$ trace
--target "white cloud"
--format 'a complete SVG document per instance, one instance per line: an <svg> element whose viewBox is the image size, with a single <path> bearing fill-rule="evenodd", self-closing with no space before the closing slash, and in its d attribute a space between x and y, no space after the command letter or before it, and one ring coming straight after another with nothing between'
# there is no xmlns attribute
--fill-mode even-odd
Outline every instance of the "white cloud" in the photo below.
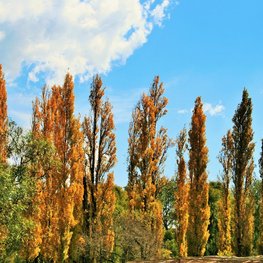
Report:
<svg viewBox="0 0 263 263"><path fill-rule="evenodd" d="M109 95L109 99L113 107L114 118L116 123L117 124L124 123L128 123L131 121L132 117L132 113L137 103L140 99L141 96L145 90L146 89L135 89L131 92L124 91L120 93L122 94L113 94Z"/></svg>
<svg viewBox="0 0 263 263"><path fill-rule="evenodd" d="M11 110L9 113L10 116L13 121L14 119L17 124L25 129L30 129L32 120L32 115L29 113L22 112L17 110Z"/></svg>
<svg viewBox="0 0 263 263"><path fill-rule="evenodd" d="M176 112L179 114L187 114L189 111L186 109L181 109Z"/></svg>
<svg viewBox="0 0 263 263"><path fill-rule="evenodd" d="M160 26L161 26L163 18L165 17L165 11L168 6L169 6L170 2L169 0L165 0L160 4L158 5L152 10L151 14L154 19L155 23Z"/></svg>
<svg viewBox="0 0 263 263"><path fill-rule="evenodd" d="M24 1L10 0L6 1L0 0L0 27L5 33L0 33L0 46L1 60L8 79L13 80L20 75L23 66L30 68L29 80L34 82L39 80L39 74L45 72L46 81L62 81L69 67L72 74L77 75L83 80L95 73L109 72L113 63L124 63L128 57L132 55L135 50L144 44L155 25L161 25L163 20L167 15L167 10L172 0L149 0L145 1L133 0L89 0L84 1L74 0L28 0Z"/></svg>
<svg viewBox="0 0 263 263"><path fill-rule="evenodd" d="M209 114L209 115L213 116L217 115L222 114L223 110L224 112L225 107L220 103L214 106L212 104L208 103L204 103L203 108L204 112Z"/></svg>
<svg viewBox="0 0 263 263"><path fill-rule="evenodd" d="M0 41L2 41L5 37L5 32L1 31L0 32Z"/></svg>

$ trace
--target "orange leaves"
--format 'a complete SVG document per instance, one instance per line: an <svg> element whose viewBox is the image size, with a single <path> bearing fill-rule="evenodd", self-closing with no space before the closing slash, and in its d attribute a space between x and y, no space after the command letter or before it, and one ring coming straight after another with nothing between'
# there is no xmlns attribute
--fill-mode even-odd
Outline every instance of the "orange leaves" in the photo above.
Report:
<svg viewBox="0 0 263 263"><path fill-rule="evenodd" d="M219 203L219 216L218 220L219 236L219 255L231 255L232 251L231 241L231 212L230 189L230 181L232 177L233 161L233 138L230 129L227 133L227 135L222 138L222 148L218 158L223 167L223 173L221 177L222 186L221 195L221 199Z"/></svg>
<svg viewBox="0 0 263 263"><path fill-rule="evenodd" d="M38 172L43 173L40 177L45 179L39 182L43 185L42 190L37 194L42 197L38 206L41 208L40 215L41 228L43 229L43 242L40 253L47 259L54 259L55 262L59 262L68 258L73 234L76 226L81 220L82 213L81 208L83 196L83 156L83 136L80 130L80 123L74 116L74 85L72 76L68 73L65 78L64 87L53 86L50 93L46 87L43 88L41 102L37 98L33 108L33 133L36 138L47 140L55 146L57 163L47 169L43 163L37 168Z"/></svg>
<svg viewBox="0 0 263 263"><path fill-rule="evenodd" d="M1 162L6 162L7 154L7 132L8 126L7 107L7 96L6 87L3 70L2 71L2 66L0 63L0 154Z"/></svg>
<svg viewBox="0 0 263 263"><path fill-rule="evenodd" d="M163 183L162 177L163 167L166 157L167 150L171 143L167 135L167 131L163 128L157 129L157 122L167 112L165 108L168 102L168 101L163 95L164 91L163 84L159 82L159 77L156 77L153 82L148 95L144 94L133 112L129 130L129 147L128 151L129 155L128 159L129 165L128 170L129 174L128 191L130 209L135 212L137 210L150 226L157 248L157 255L162 243L162 237L163 233L162 226L162 210L159 201L157 201L157 195Z"/></svg>
<svg viewBox="0 0 263 263"><path fill-rule="evenodd" d="M101 79L98 75L93 78L89 99L91 107L91 113L89 117L85 117L83 124L84 142L85 164L84 187L84 199L83 203L84 217L84 224L83 229L88 232L84 234L88 235L89 248L88 255L92 261L101 257L107 258L112 251L114 243L113 220L113 213L115 208L114 179L113 173L110 171L117 161L116 154L116 146L114 130L115 128L111 104L108 100L104 101L104 90Z"/></svg>
<svg viewBox="0 0 263 263"><path fill-rule="evenodd" d="M177 185L177 190L175 193L175 208L177 215L178 224L178 228L176 232L176 236L179 249L179 255L183 257L187 256L188 249L186 236L188 225L188 217L189 219L188 210L188 205L189 185L187 175L187 171L186 164L184 158L184 154L187 147L186 145L187 137L186 129L183 129L180 133L177 142L176 155L177 153L177 162L178 168L176 181Z"/></svg>
<svg viewBox="0 0 263 263"><path fill-rule="evenodd" d="M189 153L189 172L190 178L189 201L189 222L187 235L188 241L188 247L189 255L196 256L201 256L204 254L209 235L208 228L210 213L210 209L208 205L208 191L207 174L206 170L208 159L208 148L206 147L205 124L206 117L203 112L203 105L200 97L198 97L195 102L195 107L193 111L191 126L189 133L189 142L190 146Z"/></svg>

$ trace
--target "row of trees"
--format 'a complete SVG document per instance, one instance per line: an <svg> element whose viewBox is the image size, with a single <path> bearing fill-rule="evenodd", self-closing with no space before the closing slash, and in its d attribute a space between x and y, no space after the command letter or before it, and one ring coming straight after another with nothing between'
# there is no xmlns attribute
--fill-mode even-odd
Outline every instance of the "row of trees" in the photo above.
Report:
<svg viewBox="0 0 263 263"><path fill-rule="evenodd" d="M253 179L254 164L253 159L252 103L246 90L233 118L233 127L222 140L222 149L218 157L223 169L218 186L219 198L214 200L207 178L208 149L206 145L206 120L200 96L196 99L189 131L183 129L175 142L168 137L167 130L159 125L159 121L167 112L168 99L164 95L164 88L158 77L155 78L148 94L143 94L133 112L129 130L128 153L128 184L125 190L115 185L112 169L116 162L116 148L112 107L109 101L104 98L104 89L100 76L94 77L91 86L89 99L90 105L90 114L81 121L74 113L74 85L72 76L68 73L62 86L44 87L40 98L36 98L33 104L32 129L26 134L7 117L7 95L2 67L0 67L0 239L0 259L4 261L49 262L123 262L134 259L164 258L172 255L187 256L201 256L213 250L209 248L214 241L217 250L209 253L245 255L249 255L258 248L259 253L263 253L263 182L259 191L261 198L255 198ZM167 179L164 175L164 167L168 149L176 144L177 173L175 179ZM260 173L263 180L263 154L260 160Z"/></svg>
<svg viewBox="0 0 263 263"><path fill-rule="evenodd" d="M3 190L10 183L9 195L14 190L18 196L10 196L6 198L14 210L21 202L26 203L19 213L21 221L17 223L17 232L10 228L10 216L14 211L1 210L1 215L8 218L1 219L0 224L2 233L0 242L1 254L2 258L20 258L28 261L63 262L71 261L94 262L98 259L108 258L114 247L113 214L115 205L114 184L114 176L110 170L116 162L116 152L113 117L111 103L103 100L104 92L101 80L98 76L94 78L91 88L89 100L91 107L90 116L84 118L83 124L74 115L74 83L71 75L67 73L63 86L53 86L50 91L44 86L41 98L37 98L33 104L32 131L28 135L23 135L21 128L16 127L11 121L8 126L5 83L1 67L0 81L1 93L1 168L2 173L10 173L3 183ZM24 183L31 196L28 201L28 193L22 194ZM11 238L13 234L17 234L17 248ZM22 224L29 222L23 231ZM14 145L14 149L8 152L9 147Z"/></svg>
<svg viewBox="0 0 263 263"><path fill-rule="evenodd" d="M217 243L218 254L223 255L229 255L246 256L251 255L254 241L254 213L255 203L253 189L253 179L254 167L253 154L255 145L253 141L252 120L252 102L245 88L243 93L242 101L238 106L233 118L233 127L222 139L222 148L218 157L223 170L219 180L220 199L217 204L217 226L219 234ZM212 217L208 203L209 199L209 186L207 182L207 174L206 169L208 160L205 133L205 116L202 109L202 104L200 98L197 98L193 112L191 127L189 133L189 156L188 171L189 177L187 177L186 167L183 154L185 148L186 138L186 130L181 132L177 142L177 155L178 171L176 180L178 189L176 193L176 210L179 211L178 216L178 230L179 254L182 256L190 255L197 256L204 255L209 237L209 225ZM258 243L259 253L262 253L261 247L262 242L262 238L258 238ZM231 182L233 187L231 193Z"/></svg>

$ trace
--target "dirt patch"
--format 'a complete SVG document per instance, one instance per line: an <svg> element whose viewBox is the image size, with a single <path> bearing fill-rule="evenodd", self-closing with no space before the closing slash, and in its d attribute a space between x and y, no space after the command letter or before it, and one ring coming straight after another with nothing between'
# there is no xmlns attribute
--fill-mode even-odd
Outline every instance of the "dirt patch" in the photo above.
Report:
<svg viewBox="0 0 263 263"><path fill-rule="evenodd" d="M249 262L258 263L263 263L263 256L247 257L226 257L212 256L209 256L205 257L199 257L201 258L195 257L190 257L178 259L171 260L151 261L138 261L128 262L131 263L157 263L196 263L200 262L205 263L227 263L225 262L232 263L251 263Z"/></svg>

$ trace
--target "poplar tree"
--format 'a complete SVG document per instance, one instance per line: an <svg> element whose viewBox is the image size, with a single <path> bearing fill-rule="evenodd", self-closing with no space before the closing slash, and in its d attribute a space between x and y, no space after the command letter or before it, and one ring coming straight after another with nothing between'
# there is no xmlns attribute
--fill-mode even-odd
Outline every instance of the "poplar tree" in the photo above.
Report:
<svg viewBox="0 0 263 263"><path fill-rule="evenodd" d="M253 203L252 186L254 165L253 156L254 149L252 123L252 102L246 89L244 89L241 102L238 106L233 118L234 125L232 134L233 138L233 174L234 192L235 234L235 251L238 256L246 256L251 254L253 242L253 227L254 222L253 211Z"/></svg>
<svg viewBox="0 0 263 263"><path fill-rule="evenodd" d="M221 193L221 197L219 203L219 216L218 220L219 238L218 251L219 249L218 255L231 255L232 253L231 240L232 242L231 235L231 211L230 188L230 183L232 178L233 160L233 140L231 131L230 130L226 133L228 134L222 138L222 148L218 157L220 163L221 163L223 170L220 180L222 185Z"/></svg>
<svg viewBox="0 0 263 263"><path fill-rule="evenodd" d="M83 200L84 224L84 230L87 234L88 242L88 255L91 262L106 260L110 255L113 249L114 242L113 221L113 214L115 206L114 181L114 176L111 170L116 163L116 145L114 129L115 129L112 107L109 101L104 99L104 90L102 80L97 74L93 79L89 99L91 107L91 112L89 116L84 118L83 126L84 140L85 166L85 171L83 180L84 190Z"/></svg>
<svg viewBox="0 0 263 263"><path fill-rule="evenodd" d="M6 85L3 71L1 63L0 65L0 161L2 162L6 162L7 154L7 134L8 126L7 107L7 98Z"/></svg>
<svg viewBox="0 0 263 263"><path fill-rule="evenodd" d="M79 226L82 219L83 179L83 161L84 155L82 146L83 144L83 136L80 130L80 122L74 115L74 85L72 76L67 72L63 87L53 85L51 94L49 99L47 105L43 104L42 114L47 117L44 118L43 127L46 127L43 132L47 138L50 138L55 147L57 153L57 157L60 164L56 170L52 171L53 184L52 189L56 189L53 198L54 213L52 216L52 238L47 238L46 242L53 240L52 253L46 250L46 254L52 254L52 259L56 262L62 262L70 259L75 260L77 256L75 252L79 252L83 244L83 238Z"/></svg>
<svg viewBox="0 0 263 263"><path fill-rule="evenodd" d="M260 229L259 233L260 233L258 244L258 253L262 255L263 253L263 141L262 139L261 151L261 155L259 161L259 169L261 180L261 192L260 209Z"/></svg>
<svg viewBox="0 0 263 263"><path fill-rule="evenodd" d="M189 200L189 219L187 235L188 243L188 254L192 256L204 256L206 246L209 236L208 228L210 215L210 209L208 203L209 186L207 182L207 177L208 150L206 143L206 127L205 125L206 117L203 111L203 105L200 97L198 97L195 102L195 106L193 112L190 131L189 132L189 175L190 179Z"/></svg>
<svg viewBox="0 0 263 263"><path fill-rule="evenodd" d="M45 85L42 90L41 98L36 98L33 104L32 131L33 139L41 142L45 148L43 148L46 158L39 160L38 167L35 167L36 172L35 177L37 180L38 187L34 202L39 208L35 213L38 217L36 223L41 229L40 256L43 260L53 260L57 262L59 257L58 253L59 249L59 235L58 231L59 213L59 204L60 182L58 176L59 169L61 168L61 164L59 156L57 155L57 151L54 145L54 132L53 125L54 127L53 117L56 107L55 105L51 106L51 96L52 94Z"/></svg>
<svg viewBox="0 0 263 263"><path fill-rule="evenodd" d="M187 141L187 133L185 128L180 133L177 142L177 147L176 151L177 159L177 164L178 168L176 180L177 190L175 193L175 209L177 217L178 229L176 232L176 236L179 249L179 256L183 257L187 257L187 240L186 236L188 225L188 204L189 184L187 176L187 170L186 163L184 158L184 154L187 147L186 143Z"/></svg>
<svg viewBox="0 0 263 263"><path fill-rule="evenodd" d="M146 221L152 234L152 242L155 249L154 253L157 255L160 251L162 243L163 230L162 225L162 210L160 201L156 198L163 184L164 180L162 175L163 171L163 166L166 159L167 150L171 144L167 134L167 130L162 127L158 130L157 124L161 117L167 113L166 106L168 102L167 98L163 96L164 90L163 84L159 82L159 77L155 77L151 88L148 95L144 94L134 110L129 130L128 167L128 192L130 209L134 216L137 214ZM144 260L149 253L145 250L140 254Z"/></svg>

